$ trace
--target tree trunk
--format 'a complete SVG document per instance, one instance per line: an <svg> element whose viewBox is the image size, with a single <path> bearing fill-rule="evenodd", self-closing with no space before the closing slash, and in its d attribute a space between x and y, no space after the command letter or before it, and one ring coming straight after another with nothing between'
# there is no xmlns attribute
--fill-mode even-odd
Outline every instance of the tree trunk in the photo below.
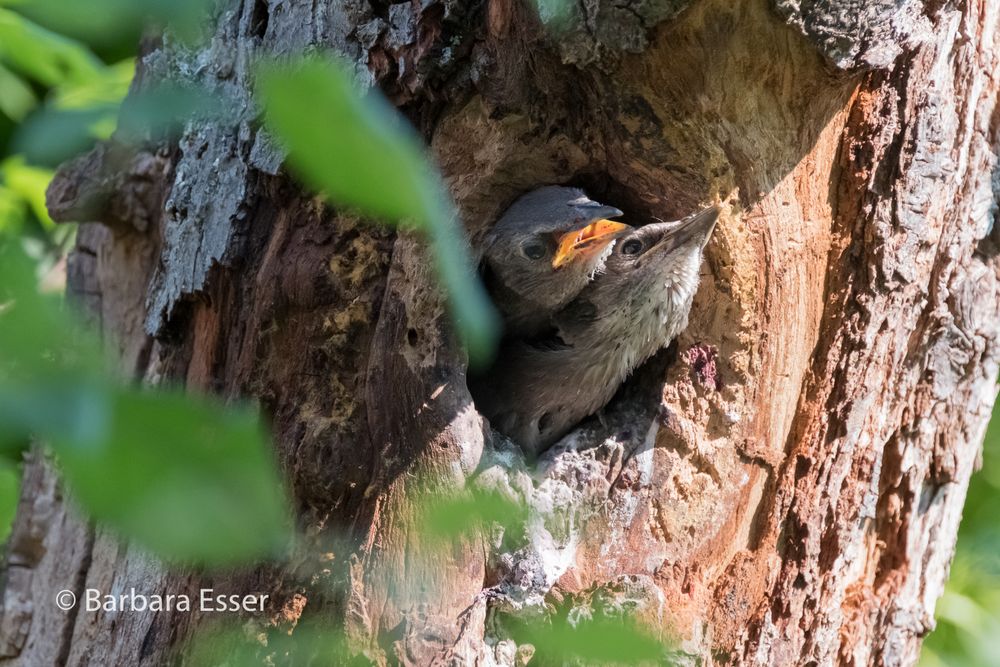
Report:
<svg viewBox="0 0 1000 667"><path fill-rule="evenodd" d="M708 250L689 325L676 344L635 373L600 418L587 421L530 470L502 455L465 389L465 367L419 240L390 232L320 204L283 174L280 154L249 119L236 127L191 127L177 144L130 152L109 144L64 167L49 192L53 217L85 220L70 262L69 292L88 307L129 373L153 383L182 382L191 390L259 398L268 415L307 543L286 565L213 576L167 570L76 516L40 455L30 460L7 563L0 641L1 659L18 664L154 665L185 656L184 641L212 620L196 613L60 613L51 601L61 588L182 592L204 586L271 594L268 613L242 620L257 633L285 633L310 616L344 624L354 646L379 663L513 664L529 655L504 636L498 618L530 616L554 602L584 608L618 601L679 647L678 660L717 665L912 665L945 582L965 495L996 393L1000 315L997 153L1000 148L1000 0L885 0L873 3L715 0L576 4L558 39L546 35L532 9L515 0L386 3L363 0L246 0L219 18L216 38L198 54L148 44L138 82L190 70L250 111L250 59L261 52L293 53L314 44L344 54L421 129L451 186L474 245L514 197L543 183L571 183L626 211L631 224L681 216L719 197L729 203ZM470 482L514 490L544 514L529 527L529 546L507 554L485 537L425 559L409 492L417 473L429 469L457 488ZM341 534L350 536L347 551L322 548Z"/></svg>

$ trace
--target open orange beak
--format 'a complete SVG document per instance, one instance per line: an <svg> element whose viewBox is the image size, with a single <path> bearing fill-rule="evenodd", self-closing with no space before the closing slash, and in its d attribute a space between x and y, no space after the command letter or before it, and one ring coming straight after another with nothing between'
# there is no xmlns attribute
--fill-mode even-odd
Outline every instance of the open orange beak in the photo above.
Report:
<svg viewBox="0 0 1000 667"><path fill-rule="evenodd" d="M600 253L614 240L631 230L631 226L621 223L603 219L590 224L583 228L563 235L559 239L559 244L552 261L553 268L558 268L579 258L587 258Z"/></svg>

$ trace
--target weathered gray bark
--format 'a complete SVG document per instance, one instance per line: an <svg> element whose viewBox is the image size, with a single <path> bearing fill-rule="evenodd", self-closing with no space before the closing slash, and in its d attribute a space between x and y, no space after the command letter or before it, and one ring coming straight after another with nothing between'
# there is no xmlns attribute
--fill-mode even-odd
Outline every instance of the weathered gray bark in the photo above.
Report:
<svg viewBox="0 0 1000 667"><path fill-rule="evenodd" d="M558 43L547 41L530 9L510 0L468 5L448 0L394 4L356 0L248 0L220 18L217 38L199 55L152 47L142 63L144 78L195 70L248 114L238 128L193 127L178 145L119 158L111 147L65 168L50 193L55 216L101 221L82 228L69 285L119 347L124 368L150 382L183 381L192 389L259 397L272 419L277 449L295 492L302 525L319 547L331 535L351 534L356 548L331 564L307 548L286 567L215 577L216 586L271 594L276 605L249 627L276 634L311 616L344 623L356 645L377 662L513 664L516 649L502 634L504 617L534 614L546 603L586 606L631 599L639 617L704 665L912 665L946 577L964 497L995 395L1000 327L1000 238L996 234L1000 1L786 2L581 2ZM475 243L512 197L541 183L574 183L626 211L632 223L677 216L719 197L731 204L712 241L688 332L631 380L600 421L590 420L546 456L532 475L502 455L464 388L464 364L419 244L321 206L280 173L280 157L253 124L248 59L263 50L289 54L311 44L331 48L353 60L423 131L448 179ZM195 589L205 578L167 571L76 519L41 461L32 461L11 546L0 626L4 660L20 664L161 664L206 620L190 614L53 614L52 595L65 587ZM527 546L506 555L488 541L463 544L425 561L408 491L415 472L442 471L445 482L506 489L544 510ZM345 596L320 573L347 568Z"/></svg>

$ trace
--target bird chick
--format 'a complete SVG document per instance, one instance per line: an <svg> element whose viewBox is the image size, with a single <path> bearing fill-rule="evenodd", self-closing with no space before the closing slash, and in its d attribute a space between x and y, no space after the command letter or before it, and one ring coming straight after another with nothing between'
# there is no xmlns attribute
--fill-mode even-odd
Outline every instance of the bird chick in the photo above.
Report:
<svg viewBox="0 0 1000 667"><path fill-rule="evenodd" d="M533 191L516 200L500 218L486 237L483 268L485 282L496 305L503 316L506 336L532 335L548 325L548 318L575 297L601 268L614 240L631 230L630 226L607 219L623 215L621 210L592 201L580 189L549 185Z"/></svg>
<svg viewBox="0 0 1000 667"><path fill-rule="evenodd" d="M637 228L617 242L605 263L605 269L575 299L553 316L554 333L543 338L507 340L486 380L478 384L484 389L473 394L478 408L489 419L494 428L520 444L529 455L539 455L581 420L606 405L630 372L667 344L687 326L687 319L698 284L702 252L716 224L721 209L713 206L678 222L657 223Z"/></svg>

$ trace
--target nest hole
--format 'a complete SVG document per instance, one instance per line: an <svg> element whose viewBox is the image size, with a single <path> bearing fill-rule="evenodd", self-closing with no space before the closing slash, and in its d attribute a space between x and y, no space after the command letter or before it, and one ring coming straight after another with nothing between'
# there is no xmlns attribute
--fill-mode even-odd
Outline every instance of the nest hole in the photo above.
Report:
<svg viewBox="0 0 1000 667"><path fill-rule="evenodd" d="M678 346L675 340L633 371L620 386L612 399L596 413L583 418L567 435L585 428L599 427L593 444L597 445L606 437L612 435L625 440L642 439L646 431L641 422L656 420L668 367L678 359ZM581 188L593 200L622 209L624 215L617 219L637 227L668 219L679 219L691 213L691 208L682 203L671 205L652 202L634 188L612 178L604 172L581 172L567 182L558 185ZM485 417L483 406L483 392L489 391L489 384L483 380L489 376L488 368L468 374L468 383L474 406ZM543 422L552 415L545 414L539 422L540 429L544 428ZM502 346L500 356L492 363L503 364ZM663 201L673 201L668 192ZM495 217L500 218L506 206ZM497 430L497 424L491 424L492 429ZM489 284L489 275L484 277Z"/></svg>

